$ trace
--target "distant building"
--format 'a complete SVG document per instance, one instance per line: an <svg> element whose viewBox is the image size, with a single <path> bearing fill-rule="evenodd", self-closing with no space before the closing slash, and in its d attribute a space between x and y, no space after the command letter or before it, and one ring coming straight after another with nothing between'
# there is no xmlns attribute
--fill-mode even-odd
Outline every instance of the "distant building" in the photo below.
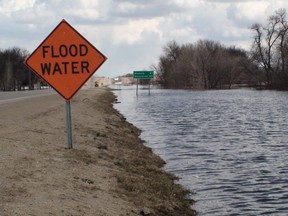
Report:
<svg viewBox="0 0 288 216"><path fill-rule="evenodd" d="M135 82L136 81L132 78L134 77L121 77L121 81L123 85L133 85Z"/></svg>
<svg viewBox="0 0 288 216"><path fill-rule="evenodd" d="M88 88L99 87L106 86L110 85L114 83L114 80L112 78L98 77L92 76L83 86L82 88L86 89Z"/></svg>
<svg viewBox="0 0 288 216"><path fill-rule="evenodd" d="M88 79L88 81L84 84L82 88L84 88L85 89L94 87L94 81L95 77L93 75L92 77Z"/></svg>
<svg viewBox="0 0 288 216"><path fill-rule="evenodd" d="M114 79L110 78L102 77L95 77L94 84L94 86L99 87L108 86L113 84L114 83Z"/></svg>

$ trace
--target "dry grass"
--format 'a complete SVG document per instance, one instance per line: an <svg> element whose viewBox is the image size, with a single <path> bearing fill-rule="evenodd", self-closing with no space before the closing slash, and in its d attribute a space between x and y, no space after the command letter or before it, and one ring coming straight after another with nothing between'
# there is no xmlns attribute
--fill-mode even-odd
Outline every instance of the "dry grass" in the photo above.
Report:
<svg viewBox="0 0 288 216"><path fill-rule="evenodd" d="M174 181L178 179L173 175L164 171L163 167L165 163L160 157L154 154L151 149L145 146L143 141L139 137L141 131L126 121L124 117L117 112L118 119L113 119L114 125L110 124L109 129L111 133L120 133L111 143L114 143L109 149L108 153L118 169L115 173L116 178L120 187L116 193L124 194L130 202L132 202L137 206L141 206L150 210L148 215L163 216L183 216L187 215L192 216L197 214L191 207L193 200L188 198L190 192ZM115 114L116 110L105 110L114 114ZM110 98L110 102L114 102L115 98ZM113 130L117 128L119 130Z"/></svg>
<svg viewBox="0 0 288 216"><path fill-rule="evenodd" d="M122 191L130 200L134 202L136 206L142 205L152 210L153 214L158 216L179 215L196 215L194 211L189 207L192 205L193 201L187 197L189 191L185 189L180 185L175 183L176 177L169 173L163 171L161 167L155 166L154 160L150 158L146 154L144 159L135 158L132 154L130 158L117 164L126 172L120 172L116 174L118 183L120 184ZM156 162L158 165L160 162Z"/></svg>

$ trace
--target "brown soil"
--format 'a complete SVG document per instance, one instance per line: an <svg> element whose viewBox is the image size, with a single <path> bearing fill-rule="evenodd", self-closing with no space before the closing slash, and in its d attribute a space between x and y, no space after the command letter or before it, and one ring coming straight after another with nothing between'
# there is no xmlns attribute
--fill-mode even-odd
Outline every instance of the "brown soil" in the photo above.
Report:
<svg viewBox="0 0 288 216"><path fill-rule="evenodd" d="M67 143L65 101L58 95L47 96L6 104L0 105L0 193L0 216L21 215L37 216L42 215L72 215L115 216L142 215L169 216L196 215L190 207L193 201L187 198L188 191L175 183L175 176L165 172L161 169L165 163L148 148L144 146L139 137L140 131L125 120L123 116L113 109L114 95L108 90L103 88L82 90L71 100L73 144L73 149L66 149Z"/></svg>

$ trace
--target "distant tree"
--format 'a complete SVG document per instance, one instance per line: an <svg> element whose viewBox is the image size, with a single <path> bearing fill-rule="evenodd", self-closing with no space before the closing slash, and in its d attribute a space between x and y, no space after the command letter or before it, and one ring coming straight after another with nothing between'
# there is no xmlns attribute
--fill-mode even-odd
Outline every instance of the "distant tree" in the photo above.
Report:
<svg viewBox="0 0 288 216"><path fill-rule="evenodd" d="M251 55L252 59L265 74L265 83L268 88L276 88L280 85L283 85L283 82L287 84L288 78L287 64L288 56L288 47L287 43L288 41L287 34L288 30L288 26L286 18L286 9L280 9L276 11L274 15L268 17L267 24L264 26L259 23L253 24L251 28L254 33L254 38L253 45L251 51Z"/></svg>
<svg viewBox="0 0 288 216"><path fill-rule="evenodd" d="M0 91L3 90L5 82L4 77L4 69L3 65L4 67L3 61L4 63L5 59L2 51L0 51Z"/></svg>
<svg viewBox="0 0 288 216"><path fill-rule="evenodd" d="M244 73L250 63L247 55L245 51L232 47L226 48L218 42L207 40L200 40L194 44L187 44L180 46L175 42L170 42L163 48L164 54L160 57L158 66L156 70L164 87L173 88L209 89L224 88L229 88L234 84L243 82L245 77L249 77L249 73Z"/></svg>
<svg viewBox="0 0 288 216"><path fill-rule="evenodd" d="M254 83L252 78L248 69L251 68L251 64L251 63L247 54L247 52L241 49L240 49L233 46L226 49L225 50L225 54L222 59L221 65L224 67L223 70L223 79L224 83L223 84L229 88L231 88L233 84L247 84L252 85L256 84ZM252 68L251 71L255 74L256 72L254 67L253 71Z"/></svg>
<svg viewBox="0 0 288 216"><path fill-rule="evenodd" d="M22 49L15 47L0 52L0 90L5 91L17 90L21 90L21 88L25 86L29 86L29 89L33 89L33 84L39 79L33 74L29 70L23 63L29 54L27 50Z"/></svg>
<svg viewBox="0 0 288 216"><path fill-rule="evenodd" d="M124 75L124 77L133 77L133 73L126 73L128 74Z"/></svg>
<svg viewBox="0 0 288 216"><path fill-rule="evenodd" d="M13 68L13 60L14 54L12 49L8 50L5 50L2 54L1 70L3 74L2 90L7 91L15 90L15 80L13 79L14 75Z"/></svg>
<svg viewBox="0 0 288 216"><path fill-rule="evenodd" d="M214 43L213 41L203 40L199 40L196 44L196 49L197 55L195 56L196 58L197 69L198 73L200 76L205 89L207 89L210 87L209 84L209 74L213 73L212 72L212 66L213 56L215 53L217 48Z"/></svg>
<svg viewBox="0 0 288 216"><path fill-rule="evenodd" d="M178 58L180 54L180 46L174 41L170 41L163 49L164 53L160 58L159 66L158 67L157 74L160 79L160 81L164 86L169 87L175 87L176 84L174 79L175 77L175 66Z"/></svg>
<svg viewBox="0 0 288 216"><path fill-rule="evenodd" d="M181 87L184 88L198 88L197 75L194 73L196 73L195 64L195 49L193 44L187 44L182 46L181 47L181 51L177 62L175 68L176 73L175 71L176 77L173 79L175 79L177 84L177 88Z"/></svg>

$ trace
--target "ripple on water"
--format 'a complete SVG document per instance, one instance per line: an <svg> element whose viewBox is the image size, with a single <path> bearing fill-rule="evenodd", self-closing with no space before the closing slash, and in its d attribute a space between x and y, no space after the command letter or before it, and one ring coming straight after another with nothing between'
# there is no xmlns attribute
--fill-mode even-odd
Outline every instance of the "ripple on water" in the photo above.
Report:
<svg viewBox="0 0 288 216"><path fill-rule="evenodd" d="M163 90L157 89L153 90L150 97L144 92L139 91L139 97L135 98L135 89L124 90L115 92L120 102L114 106L128 118L126 119L144 131L141 136L149 146L167 162L166 169L180 177L179 182L193 191L193 199L197 200L194 206L200 215L216 216L221 215L273 215L282 216L287 215L288 209L288 168L287 164L288 152L288 92L243 90L203 91Z"/></svg>

